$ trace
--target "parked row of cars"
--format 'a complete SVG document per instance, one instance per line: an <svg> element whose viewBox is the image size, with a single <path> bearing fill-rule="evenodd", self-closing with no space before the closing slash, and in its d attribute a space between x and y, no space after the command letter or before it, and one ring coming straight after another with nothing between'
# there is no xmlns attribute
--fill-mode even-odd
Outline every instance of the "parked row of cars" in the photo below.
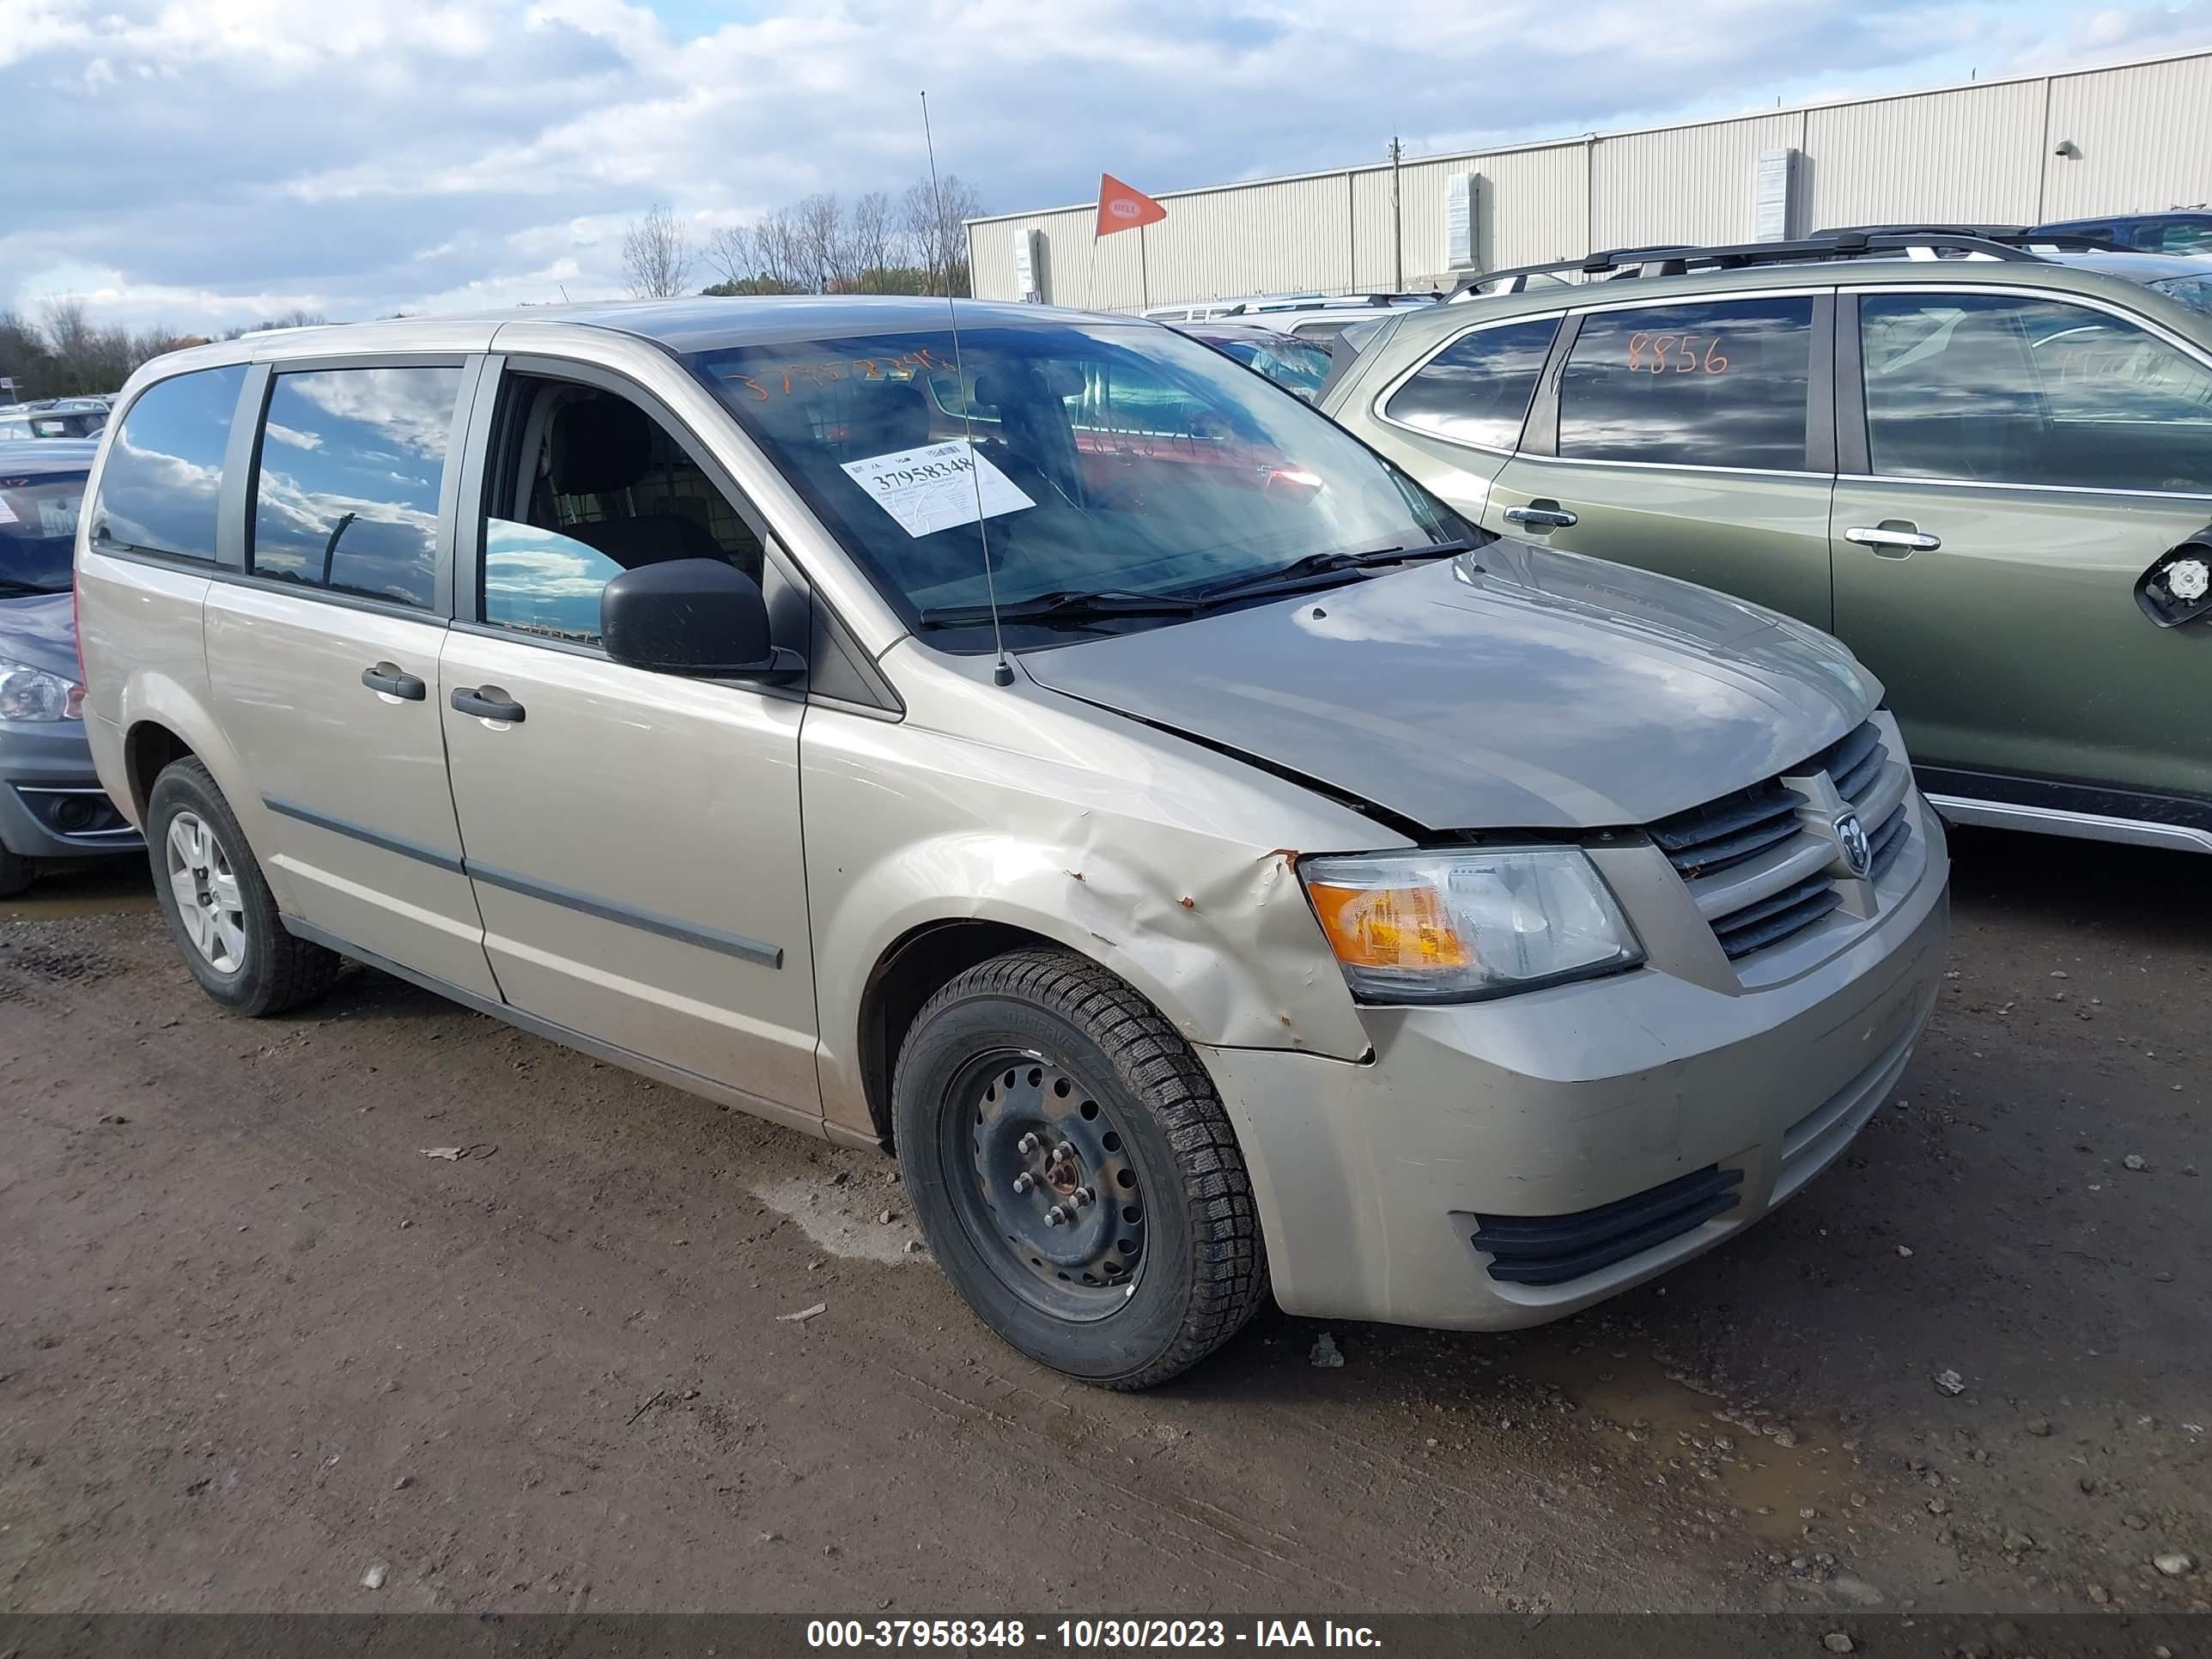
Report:
<svg viewBox="0 0 2212 1659"><path fill-rule="evenodd" d="M0 404L0 441L93 437L105 427L111 403L106 398L61 398Z"/></svg>
<svg viewBox="0 0 2212 1659"><path fill-rule="evenodd" d="M835 1140L892 1150L933 1255L984 1322L1022 1352L1087 1382L1136 1389L1171 1377L1229 1339L1268 1296L1292 1312L1478 1329L1533 1323L1581 1309L1734 1237L1832 1164L1890 1093L1932 1008L1943 968L1948 854L1907 744L1948 741L1909 654L1893 684L1838 641L1831 514L1893 536L1841 544L1908 570L2014 506L2006 478L1950 476L2018 453L2180 470L2201 348L2184 301L2077 265L1992 255L1967 267L1865 246L1464 306L1393 307L1315 410L1221 319L1212 344L1126 319L964 302L862 297L651 302L289 331L176 353L134 375L89 475L76 557L84 731L104 790L146 836L165 920L208 995L247 1016L301 1006L351 957L556 1040ZM1977 674L2011 652L2082 684L2017 564L1933 591L1915 627L1954 634ZM2201 648L2191 558L2168 549L2118 585L2142 657ZM1987 335L2054 367L2025 390L1938 372L2006 361ZM2039 359L2029 305L2075 305L2080 357ZM1662 574L1721 546L1723 585L1773 574L1769 603ZM2058 444L2024 426L2076 383L2097 388ZM2109 593L2093 571L2075 586L2076 629L2106 628ZM1933 528L1947 484L1990 494ZM2192 774L2160 785L2181 829ZM2126 736L2135 787L2158 737ZM2044 566L2075 560L2075 539L2043 536Z"/></svg>

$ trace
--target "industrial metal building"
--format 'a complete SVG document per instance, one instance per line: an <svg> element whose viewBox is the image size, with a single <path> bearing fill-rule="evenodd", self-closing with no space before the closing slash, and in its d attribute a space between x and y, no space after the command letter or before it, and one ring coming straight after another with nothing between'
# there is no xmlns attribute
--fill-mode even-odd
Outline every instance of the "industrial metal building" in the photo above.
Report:
<svg viewBox="0 0 2212 1659"><path fill-rule="evenodd" d="M1097 240L1095 204L981 217L967 227L976 294L1108 311L1258 293L1365 291L1448 285L1455 273L1576 257L1601 247L1771 240L1830 226L1905 222L2019 223L2203 204L2212 199L2212 51L2121 64L1414 160L1163 194L1164 222Z"/></svg>

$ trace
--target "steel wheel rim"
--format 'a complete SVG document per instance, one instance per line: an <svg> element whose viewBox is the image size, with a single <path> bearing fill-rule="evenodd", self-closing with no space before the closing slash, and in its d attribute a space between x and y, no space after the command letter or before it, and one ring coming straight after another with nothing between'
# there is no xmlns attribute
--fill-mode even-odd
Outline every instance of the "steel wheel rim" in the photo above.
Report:
<svg viewBox="0 0 2212 1659"><path fill-rule="evenodd" d="M172 817L164 842L164 864L181 928L204 961L221 974L241 972L246 962L247 939L238 878L224 848L210 827L195 813L185 810Z"/></svg>
<svg viewBox="0 0 2212 1659"><path fill-rule="evenodd" d="M1104 1101L1073 1072L1033 1051L1001 1049L979 1056L963 1066L951 1087L943 1148L947 1186L964 1230L995 1275L1028 1304L1057 1319L1085 1323L1109 1316L1127 1304L1148 1255L1146 1198L1127 1137Z"/></svg>

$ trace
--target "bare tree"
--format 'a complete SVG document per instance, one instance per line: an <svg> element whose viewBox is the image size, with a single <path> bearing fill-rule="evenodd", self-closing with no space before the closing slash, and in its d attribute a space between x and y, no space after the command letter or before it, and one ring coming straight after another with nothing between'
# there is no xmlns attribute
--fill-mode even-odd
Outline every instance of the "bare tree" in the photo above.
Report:
<svg viewBox="0 0 2212 1659"><path fill-rule="evenodd" d="M641 219L632 221L624 234L622 252L623 274L632 296L639 298L665 298L684 294L693 263L687 228L665 205L654 204Z"/></svg>
<svg viewBox="0 0 2212 1659"><path fill-rule="evenodd" d="M926 178L908 187L902 200L902 224L908 241L910 258L924 272L931 291L963 296L970 293L964 221L981 216L986 210L979 194L954 174L945 174L935 188Z"/></svg>
<svg viewBox="0 0 2212 1659"><path fill-rule="evenodd" d="M42 304L40 321L33 324L14 311L0 313L0 377L14 380L13 391L0 388L0 400L114 392L142 362L163 352L204 341L159 328L134 332L121 326L102 327L93 321L82 298L61 295Z"/></svg>
<svg viewBox="0 0 2212 1659"><path fill-rule="evenodd" d="M842 207L835 193L817 193L803 199L789 210L795 233L804 287L812 293L829 293L842 285L846 275L846 238Z"/></svg>
<svg viewBox="0 0 2212 1659"><path fill-rule="evenodd" d="M886 191L876 191L865 193L854 200L847 220L843 264L853 286L864 292L880 288L884 274L899 263L899 234L895 223L890 198Z"/></svg>

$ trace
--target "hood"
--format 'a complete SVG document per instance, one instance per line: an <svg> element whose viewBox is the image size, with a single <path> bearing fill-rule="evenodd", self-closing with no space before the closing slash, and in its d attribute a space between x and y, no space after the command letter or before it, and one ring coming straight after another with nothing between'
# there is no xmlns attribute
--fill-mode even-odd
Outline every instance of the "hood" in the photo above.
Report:
<svg viewBox="0 0 2212 1659"><path fill-rule="evenodd" d="M57 593L0 599L0 659L27 664L75 682L79 672L72 594L65 591Z"/></svg>
<svg viewBox="0 0 2212 1659"><path fill-rule="evenodd" d="M1771 611L1668 578L1515 541L1500 541L1449 561L1188 623L1024 654L1024 667L1042 685L1303 775L1434 830L1593 828L1645 823L1769 777L1805 759L1866 719L1880 687L1838 641Z"/></svg>

